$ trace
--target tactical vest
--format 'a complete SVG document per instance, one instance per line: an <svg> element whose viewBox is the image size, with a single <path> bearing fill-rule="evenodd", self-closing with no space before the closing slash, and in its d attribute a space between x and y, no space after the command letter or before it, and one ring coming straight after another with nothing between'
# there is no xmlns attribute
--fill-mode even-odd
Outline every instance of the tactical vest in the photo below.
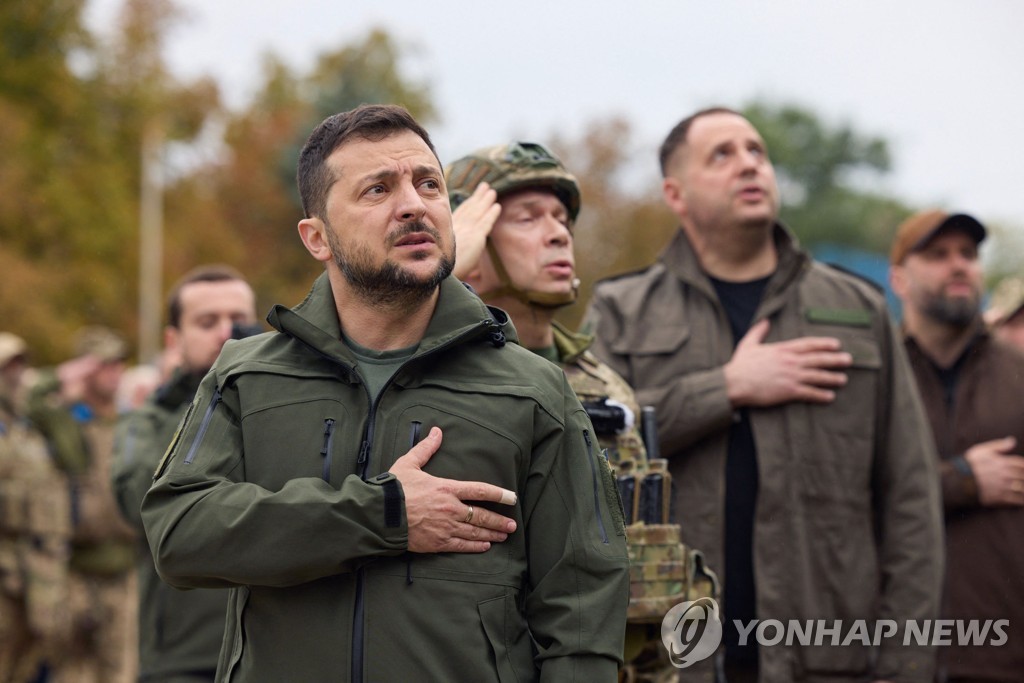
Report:
<svg viewBox="0 0 1024 683"><path fill-rule="evenodd" d="M13 598L24 602L28 628L42 638L60 639L66 637L70 629L66 608L68 593L67 575L71 529L71 508L68 481L52 461L43 438L26 421L0 409L0 589Z"/></svg>
<svg viewBox="0 0 1024 683"><path fill-rule="evenodd" d="M569 383L590 415L600 444L606 451L609 464L619 484L619 492L627 522L626 530L631 564L630 598L627 617L630 622L660 624L669 609L680 602L718 595L718 579L705 565L702 553L685 545L680 538L680 526L673 523L671 480L665 459L648 460L646 449L637 424L641 414L633 391L619 375L587 351L591 339L584 335L572 334L555 322L555 342L562 365Z"/></svg>

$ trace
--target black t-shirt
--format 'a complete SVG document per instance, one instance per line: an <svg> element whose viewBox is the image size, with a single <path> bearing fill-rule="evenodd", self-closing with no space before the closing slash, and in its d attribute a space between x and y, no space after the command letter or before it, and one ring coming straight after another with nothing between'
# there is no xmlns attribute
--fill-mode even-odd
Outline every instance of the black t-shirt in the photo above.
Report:
<svg viewBox="0 0 1024 683"><path fill-rule="evenodd" d="M725 512L725 543L724 602L723 609L726 621L724 635L727 659L756 666L758 654L755 642L749 636L746 646L739 647L739 632L735 627L733 619L745 624L756 618L756 594L753 565L753 528L759 480L755 445L748 412L745 408L738 411L737 416L730 428L726 469ZM733 336L733 349L749 330L768 281L767 277L749 282L731 282L710 278L720 301L727 315Z"/></svg>

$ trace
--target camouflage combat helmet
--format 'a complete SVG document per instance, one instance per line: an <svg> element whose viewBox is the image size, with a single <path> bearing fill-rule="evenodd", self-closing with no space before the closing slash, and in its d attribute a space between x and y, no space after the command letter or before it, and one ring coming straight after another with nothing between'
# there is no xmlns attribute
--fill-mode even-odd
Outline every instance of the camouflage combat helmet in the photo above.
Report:
<svg viewBox="0 0 1024 683"><path fill-rule="evenodd" d="M984 315L985 321L991 326L999 326L1014 317L1024 306L1024 278L1016 277L1006 277L998 283L992 293L988 308Z"/></svg>
<svg viewBox="0 0 1024 683"><path fill-rule="evenodd" d="M456 208L471 195L481 182L487 182L495 191L499 199L519 190L534 189L547 189L553 192L565 206L571 222L575 221L580 209L580 192L577 180L550 151L540 144L527 142L512 142L478 150L450 164L445 173L452 209ZM551 307L563 306L575 302L578 290L578 279L569 294L555 294L519 290L513 285L490 239L487 239L487 250L502 284L500 289L486 293L493 295L512 295L525 303Z"/></svg>

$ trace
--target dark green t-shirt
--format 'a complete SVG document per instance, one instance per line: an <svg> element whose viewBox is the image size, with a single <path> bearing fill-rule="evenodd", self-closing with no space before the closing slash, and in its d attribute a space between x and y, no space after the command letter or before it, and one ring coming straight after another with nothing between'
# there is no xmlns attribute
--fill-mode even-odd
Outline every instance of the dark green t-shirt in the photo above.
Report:
<svg viewBox="0 0 1024 683"><path fill-rule="evenodd" d="M343 340L357 358L358 369L361 376L366 383L372 400L376 399L381 390L403 363L413 355L419 344L400 349L381 351L370 349L356 343L342 333Z"/></svg>

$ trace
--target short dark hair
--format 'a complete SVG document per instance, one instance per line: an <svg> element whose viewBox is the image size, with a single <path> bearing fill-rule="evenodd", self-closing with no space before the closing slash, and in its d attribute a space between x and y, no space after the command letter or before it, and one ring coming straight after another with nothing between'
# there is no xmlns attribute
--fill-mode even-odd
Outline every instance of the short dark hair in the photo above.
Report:
<svg viewBox="0 0 1024 683"><path fill-rule="evenodd" d="M715 106L702 109L685 118L675 125L661 145L659 151L659 160L662 176L667 178L668 168L677 150L686 144L689 131L692 125L697 119L714 114L734 114L738 116L743 116L738 112L730 108L719 106Z"/></svg>
<svg viewBox="0 0 1024 683"><path fill-rule="evenodd" d="M230 266L222 264L207 264L193 268L178 279L169 292L167 299L168 325L175 328L180 328L182 310L181 295L182 290L188 285L200 282L214 282L239 281L246 282L244 276L237 270Z"/></svg>
<svg viewBox="0 0 1024 683"><path fill-rule="evenodd" d="M351 138L378 141L396 133L407 130L416 134L427 144L434 156L438 156L427 132L420 126L406 109L397 105L370 105L364 104L352 110L335 114L322 121L312 132L301 151L297 168L297 183L305 217L325 218L327 194L335 179L326 163L327 158L339 147Z"/></svg>

